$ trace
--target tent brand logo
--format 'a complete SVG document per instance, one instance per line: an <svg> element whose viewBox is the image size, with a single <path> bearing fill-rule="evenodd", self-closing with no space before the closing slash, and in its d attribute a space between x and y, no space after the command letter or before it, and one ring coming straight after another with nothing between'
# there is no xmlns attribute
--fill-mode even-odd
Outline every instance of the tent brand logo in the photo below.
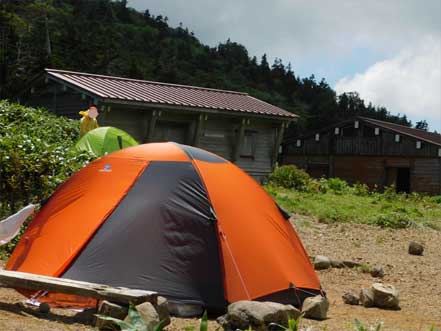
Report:
<svg viewBox="0 0 441 331"><path fill-rule="evenodd" d="M100 169L99 172L112 172L111 165L112 164L105 164L104 168Z"/></svg>

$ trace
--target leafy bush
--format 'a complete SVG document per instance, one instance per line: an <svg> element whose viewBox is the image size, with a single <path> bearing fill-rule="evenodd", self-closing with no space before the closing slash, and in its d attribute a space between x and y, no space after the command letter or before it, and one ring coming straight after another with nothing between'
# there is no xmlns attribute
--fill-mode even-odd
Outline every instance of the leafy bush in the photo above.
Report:
<svg viewBox="0 0 441 331"><path fill-rule="evenodd" d="M161 320L157 325L150 327L146 324L139 313L134 305L129 305L128 316L129 322L126 322L123 320L107 316L106 315L96 314L96 316L104 320L110 321L114 323L120 327L121 331L162 331L164 327L163 324L165 323Z"/></svg>
<svg viewBox="0 0 441 331"><path fill-rule="evenodd" d="M45 198L49 197L56 187L63 182L74 172L91 160L91 156L86 153L75 151L72 147L78 139L79 129L78 122L54 115L43 109L35 109L26 107L6 101L0 101L0 218L12 214L25 205L32 202L36 203Z"/></svg>
<svg viewBox="0 0 441 331"><path fill-rule="evenodd" d="M396 229L405 228L409 227L412 223L412 222L405 212L405 210L404 209L404 213L403 210L400 212L392 212L384 214L380 214L376 215L371 219L371 223L379 226L383 228L392 228Z"/></svg>
<svg viewBox="0 0 441 331"><path fill-rule="evenodd" d="M293 165L283 165L285 166L276 167L274 171L270 174L269 179L269 183L273 185L282 187L290 189L294 189L300 191L308 191L312 180L310 176L304 170L300 169Z"/></svg>
<svg viewBox="0 0 441 331"><path fill-rule="evenodd" d="M331 191L335 193L343 193L348 191L349 190L349 186L347 182L339 178L331 178L327 179L323 178L319 180L320 186L320 191L324 193Z"/></svg>
<svg viewBox="0 0 441 331"><path fill-rule="evenodd" d="M354 194L358 196L367 196L370 194L370 190L368 186L365 184L359 183L357 183L353 185Z"/></svg>

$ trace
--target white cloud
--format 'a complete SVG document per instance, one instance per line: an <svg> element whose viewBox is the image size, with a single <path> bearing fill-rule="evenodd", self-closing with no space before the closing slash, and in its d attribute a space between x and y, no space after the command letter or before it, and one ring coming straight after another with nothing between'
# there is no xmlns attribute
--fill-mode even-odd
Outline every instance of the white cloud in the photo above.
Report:
<svg viewBox="0 0 441 331"><path fill-rule="evenodd" d="M357 91L363 99L377 105L384 105L393 113L405 114L415 122L422 119L427 120L431 129L441 130L441 38L432 36L424 38L418 43L409 45L400 51L397 55L383 61L378 62L369 67L365 72L356 74L351 77L346 77L338 81L335 86L337 93Z"/></svg>
<svg viewBox="0 0 441 331"><path fill-rule="evenodd" d="M390 0L386 1L346 0L316 0L312 1L298 0L222 0L128 0L129 5L139 10L149 9L152 14L169 16L171 26L176 26L181 22L196 34L201 41L213 46L229 38L246 46L250 54L259 57L266 52L271 62L274 57L282 58L284 63L291 62L295 73L302 76L313 74L319 79L323 77L332 85L338 80L338 90L350 89L359 91L363 97L377 104L386 106L392 113L406 113L413 121L426 118L433 129L441 130L440 80L441 0ZM356 73L360 75L341 78Z"/></svg>

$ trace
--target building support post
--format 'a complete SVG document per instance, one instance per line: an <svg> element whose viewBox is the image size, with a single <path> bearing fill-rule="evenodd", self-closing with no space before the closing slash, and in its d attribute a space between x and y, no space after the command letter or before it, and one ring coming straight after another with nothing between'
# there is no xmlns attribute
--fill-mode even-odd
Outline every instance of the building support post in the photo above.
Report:
<svg viewBox="0 0 441 331"><path fill-rule="evenodd" d="M154 132L158 115L158 111L154 110L149 115L145 120L145 126L147 129L145 135L144 141L146 142L150 142L152 141L154 136ZM148 120L148 123L146 123L147 122Z"/></svg>
<svg viewBox="0 0 441 331"><path fill-rule="evenodd" d="M236 137L235 145L233 147L233 153L232 162L236 162L239 159L240 155L240 151L244 136L246 123L246 118L242 119L239 127L238 130Z"/></svg>
<svg viewBox="0 0 441 331"><path fill-rule="evenodd" d="M272 162L272 166L273 168L278 160L279 148L283 140L286 124L285 122L282 122L277 130L277 134L274 148L273 149Z"/></svg>
<svg viewBox="0 0 441 331"><path fill-rule="evenodd" d="M203 114L200 114L197 121L193 139L193 146L198 147L200 144L200 140L203 130L205 120L207 115Z"/></svg>

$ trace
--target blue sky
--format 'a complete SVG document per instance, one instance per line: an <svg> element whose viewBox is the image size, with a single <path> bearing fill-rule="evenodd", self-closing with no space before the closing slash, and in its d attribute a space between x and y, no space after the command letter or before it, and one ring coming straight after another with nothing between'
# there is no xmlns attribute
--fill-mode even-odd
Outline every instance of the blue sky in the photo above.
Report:
<svg viewBox="0 0 441 331"><path fill-rule="evenodd" d="M310 0L222 0L129 0L129 6L142 11L148 8L152 14L167 16L171 25L176 26L181 22L192 31L203 43L213 46L229 38L246 46L250 54L259 57L266 52L269 59L281 58L286 65L290 61L296 74L304 77L313 74L319 79L323 78L340 93L348 91L358 91L363 99L376 105L386 106L390 112L405 114L414 122L423 119L428 121L430 129L441 132L441 0L374 0L370 1L358 0Z"/></svg>

